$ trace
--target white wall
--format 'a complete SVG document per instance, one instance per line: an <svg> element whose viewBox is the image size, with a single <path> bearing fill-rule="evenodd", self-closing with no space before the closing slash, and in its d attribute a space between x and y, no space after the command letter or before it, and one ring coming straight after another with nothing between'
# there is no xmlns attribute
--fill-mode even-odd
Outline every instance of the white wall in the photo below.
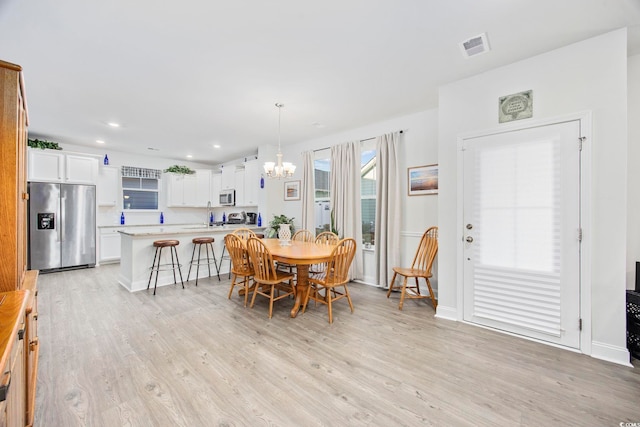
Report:
<svg viewBox="0 0 640 427"><path fill-rule="evenodd" d="M628 240L627 247L627 289L635 289L635 263L640 260L640 123L637 119L640 115L640 54L628 58L628 117L632 118L628 124L628 215L627 236Z"/></svg>
<svg viewBox="0 0 640 427"><path fill-rule="evenodd" d="M421 236L428 227L438 223L438 195L407 197L407 167L438 163L437 129L438 111L433 109L380 122L288 146L282 148L284 160L293 162L297 166L296 175L290 180L302 180L302 152L309 150L316 150L351 141L371 138L382 134L400 130L404 131L400 141L400 167L402 171L402 192L405 196L402 200L401 239L402 263L409 266ZM269 207L270 214L282 214L295 217L294 222L297 228L301 226L301 201L283 201L283 183L279 181L269 181L270 192ZM431 283L437 288L437 279Z"/></svg>
<svg viewBox="0 0 640 427"><path fill-rule="evenodd" d="M534 119L550 118L585 111L593 112L593 140L586 143L593 144L591 207L592 227L584 232L590 234L592 261L590 268L592 310L591 323L586 318L586 326L591 325L591 347L591 355L628 364L625 338L625 293L627 204L627 86L626 29L622 29L441 87L439 99L439 148L440 170L439 222L440 230L439 263L440 287L438 316L461 319L462 313L458 291L461 285L461 270L457 253L458 240L461 236L462 225L457 215L461 210L456 201L459 189L458 170L457 136L464 133L498 127L498 97L529 89L533 90Z"/></svg>

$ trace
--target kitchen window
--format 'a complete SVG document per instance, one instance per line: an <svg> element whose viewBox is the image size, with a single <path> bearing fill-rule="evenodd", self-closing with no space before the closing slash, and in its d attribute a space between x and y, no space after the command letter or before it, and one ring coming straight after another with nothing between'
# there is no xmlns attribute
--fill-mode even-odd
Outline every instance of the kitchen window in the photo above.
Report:
<svg viewBox="0 0 640 427"><path fill-rule="evenodd" d="M370 248L375 245L375 223L377 198L376 191L376 139L361 142L361 218L363 242L364 247ZM331 172L330 149L323 149L315 152L314 166L315 190L315 208L316 234L331 230L330 183L329 176Z"/></svg>
<svg viewBox="0 0 640 427"><path fill-rule="evenodd" d="M159 179L161 172L160 170L138 168L123 166L122 173L123 210L158 210Z"/></svg>

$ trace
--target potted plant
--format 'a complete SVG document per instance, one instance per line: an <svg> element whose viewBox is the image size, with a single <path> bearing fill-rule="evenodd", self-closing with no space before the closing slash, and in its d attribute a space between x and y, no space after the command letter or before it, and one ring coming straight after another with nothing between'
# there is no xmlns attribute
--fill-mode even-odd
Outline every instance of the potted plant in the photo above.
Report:
<svg viewBox="0 0 640 427"><path fill-rule="evenodd" d="M279 229L281 224L289 224L292 235L295 230L293 221L294 217L290 218L284 215L274 215L274 217L269 223L269 227L266 232L266 236L269 238L277 237Z"/></svg>

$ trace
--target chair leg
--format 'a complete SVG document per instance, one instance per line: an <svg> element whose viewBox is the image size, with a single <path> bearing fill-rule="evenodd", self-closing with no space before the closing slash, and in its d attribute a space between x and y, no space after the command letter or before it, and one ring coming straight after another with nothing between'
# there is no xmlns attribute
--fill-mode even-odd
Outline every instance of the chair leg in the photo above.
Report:
<svg viewBox="0 0 640 427"><path fill-rule="evenodd" d="M153 295L156 295L157 283L159 274L159 270L161 261L162 247L159 248L158 257L158 263L156 273L156 277L154 285L154 291Z"/></svg>
<svg viewBox="0 0 640 427"><path fill-rule="evenodd" d="M232 279L228 295L228 299L230 299L232 295L233 290L236 284L237 275L234 272L233 277L233 279Z"/></svg>
<svg viewBox="0 0 640 427"><path fill-rule="evenodd" d="M416 287L416 293L417 295L421 295L419 285L418 277L417 276L413 279L415 279Z"/></svg>
<svg viewBox="0 0 640 427"><path fill-rule="evenodd" d="M331 324L333 323L332 308L332 303L333 299L331 298L331 294L329 290L326 288L325 287L325 292L327 297L326 299L328 307L328 311L329 323Z"/></svg>
<svg viewBox="0 0 640 427"><path fill-rule="evenodd" d="M219 281L221 280L220 277L218 264L214 249L212 243L210 243L209 242L208 247L210 247L214 266L216 269L217 274Z"/></svg>
<svg viewBox="0 0 640 427"><path fill-rule="evenodd" d="M270 299L269 306L269 319L273 318L272 317L273 307L275 292L275 285L271 285Z"/></svg>
<svg viewBox="0 0 640 427"><path fill-rule="evenodd" d="M258 287L261 285L259 283L255 282L255 284L253 296L251 301L250 308L253 308L258 291Z"/></svg>
<svg viewBox="0 0 640 427"><path fill-rule="evenodd" d="M198 255L196 273L196 278L195 285L196 287L198 283L199 273L199 269L201 261L201 252L202 244L198 244Z"/></svg>
<svg viewBox="0 0 640 427"><path fill-rule="evenodd" d="M403 281L403 285L402 287L400 301L399 306L399 310L402 310L406 292L407 280L409 279L405 276Z"/></svg>
<svg viewBox="0 0 640 427"><path fill-rule="evenodd" d="M249 276L244 276L244 281L243 281L245 293L244 298L244 307L247 307L249 291L249 282L250 284Z"/></svg>
<svg viewBox="0 0 640 427"><path fill-rule="evenodd" d="M196 247L196 243L195 245L194 243L193 248L191 260L189 264L189 268L188 272L187 283L190 279L190 274L192 266L194 260L194 256Z"/></svg>
<svg viewBox="0 0 640 427"><path fill-rule="evenodd" d="M354 309L348 288L346 284L344 284L343 287L344 287L345 295L349 304L352 314L354 311Z"/></svg>
<svg viewBox="0 0 640 427"><path fill-rule="evenodd" d="M394 283L397 275L397 272L394 272L390 286L387 293L387 298L389 298L392 291L394 287Z"/></svg>
<svg viewBox="0 0 640 427"><path fill-rule="evenodd" d="M437 301L436 299L428 278L426 278L427 285L430 295L434 309L438 308L437 307Z"/></svg>

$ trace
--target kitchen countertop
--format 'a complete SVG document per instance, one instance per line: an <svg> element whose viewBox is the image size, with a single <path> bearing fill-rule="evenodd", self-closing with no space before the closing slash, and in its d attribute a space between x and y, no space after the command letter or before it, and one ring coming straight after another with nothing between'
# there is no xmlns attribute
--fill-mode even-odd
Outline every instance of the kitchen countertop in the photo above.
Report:
<svg viewBox="0 0 640 427"><path fill-rule="evenodd" d="M246 227L254 231L263 231L266 227L257 227L256 225L240 224L229 224L222 226L209 226L201 224L181 224L183 225L174 224L168 225L165 224L161 225L127 226L113 226L116 228L125 228L125 230L120 230L120 234L131 236L140 236L163 235L177 234L212 233L228 233L238 228Z"/></svg>

